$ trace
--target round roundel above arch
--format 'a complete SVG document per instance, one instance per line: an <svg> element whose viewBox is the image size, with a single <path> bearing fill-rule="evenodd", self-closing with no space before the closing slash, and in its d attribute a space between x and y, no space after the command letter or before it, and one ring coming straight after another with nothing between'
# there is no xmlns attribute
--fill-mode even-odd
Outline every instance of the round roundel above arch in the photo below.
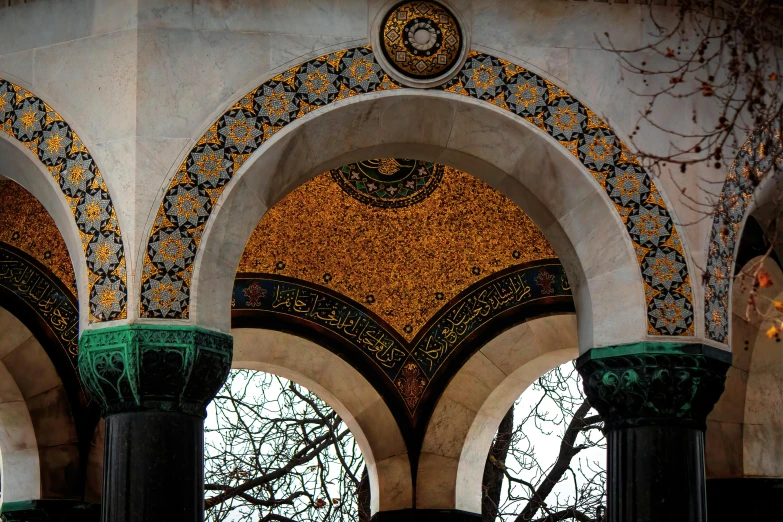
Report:
<svg viewBox="0 0 783 522"><path fill-rule="evenodd" d="M27 90L0 78L0 132L28 148L50 173L59 187L70 209L81 239L87 267L89 295L89 322L99 322L127 318L126 262L120 227L110 194L96 162L79 137L70 126L51 106Z"/></svg>
<svg viewBox="0 0 783 522"><path fill-rule="evenodd" d="M374 34L374 43L382 49L382 63L396 79L411 87L431 87L449 79L464 60L467 47L466 37L456 16L446 7L436 2L428 1L402 1L387 11Z"/></svg>
<svg viewBox="0 0 783 522"><path fill-rule="evenodd" d="M729 335L729 302L735 253L739 245L740 234L748 208L755 193L761 182L776 164L783 164L783 118L777 118L752 134L743 145L731 168L722 188L718 203L715 210L708 249L708 254L705 272L707 276L704 281L704 307L706 336L710 339L728 345Z"/></svg>
<svg viewBox="0 0 783 522"><path fill-rule="evenodd" d="M143 267L140 312L141 317L183 319L189 317L190 286L196 254L207 223L226 185L254 151L283 127L325 106L350 97L404 88L383 70L370 47L359 47L330 53L296 66L272 78L243 97L215 122L199 140L176 172L160 205L149 236ZM640 162L619 139L611 127L577 99L550 81L510 62L485 53L470 51L464 64L453 79L433 89L486 102L507 111L544 131L575 157L603 188L625 227L636 254L645 289L649 335L693 336L693 300L690 278L681 241L664 199Z"/></svg>

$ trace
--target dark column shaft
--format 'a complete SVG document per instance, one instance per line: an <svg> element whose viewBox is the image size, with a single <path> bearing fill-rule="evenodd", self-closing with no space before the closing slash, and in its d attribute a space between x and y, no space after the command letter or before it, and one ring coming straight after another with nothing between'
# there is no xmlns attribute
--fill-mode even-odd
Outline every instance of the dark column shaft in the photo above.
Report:
<svg viewBox="0 0 783 522"><path fill-rule="evenodd" d="M608 522L706 522L703 432L697 429L680 426L644 426L613 429L607 435L608 457L607 470Z"/></svg>
<svg viewBox="0 0 783 522"><path fill-rule="evenodd" d="M197 416L180 413L148 412L110 414L106 419L103 497L103 522L196 522L204 520L203 457L203 420Z"/></svg>

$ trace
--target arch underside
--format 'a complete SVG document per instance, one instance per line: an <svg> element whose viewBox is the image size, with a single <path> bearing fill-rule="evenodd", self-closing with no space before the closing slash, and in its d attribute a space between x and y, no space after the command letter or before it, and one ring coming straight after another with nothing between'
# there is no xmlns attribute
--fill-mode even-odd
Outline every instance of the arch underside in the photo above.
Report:
<svg viewBox="0 0 783 522"><path fill-rule="evenodd" d="M192 289L197 290L199 254L202 243L208 243L213 212L227 187L232 193L232 179L245 163L250 170L263 154L265 141L280 142L278 132L292 123L314 121L308 114L329 114L324 108L355 98L379 99L396 91L421 93L402 88L382 71L368 46L333 53L292 68L266 82L237 102L206 131L174 175L154 220L144 256L140 305L140 317L186 319L195 311ZM615 231L613 240L626 245L636 258L637 274L641 273L647 324L642 335L693 335L693 306L687 261L667 206L648 174L605 122L574 98L554 84L510 62L472 51L466 65L456 78L437 90L445 96L482 102L545 133L565 150L603 191L603 205L613 208L624 232ZM164 241L177 241L180 249L188 254L167 268L161 257ZM402 149L398 157L427 155L414 147ZM322 167L338 167L337 158L324 158ZM192 213L180 211L184 202L194 205ZM488 74L489 82L475 82L476 75ZM323 81L324 89L312 90L313 81ZM360 147L353 145L355 157Z"/></svg>
<svg viewBox="0 0 783 522"><path fill-rule="evenodd" d="M0 307L4 316L1 322L0 349L0 363L3 367L2 399L4 444L2 456L4 463L4 502L61 498L81 500L85 493L83 480L92 431L98 419L97 408L83 390L76 366L79 324L78 303L66 285L49 270L29 255L5 243L0 243Z"/></svg>
<svg viewBox="0 0 783 522"><path fill-rule="evenodd" d="M742 268L751 275L740 273L732 288L732 344L733 362L727 374L725 390L707 420L705 456L707 479L771 478L783 480L783 409L783 385L783 354L776 336L770 337L765 333L770 323L765 317L769 316L771 303L782 299L783 271L777 261L769 256L763 255L748 259ZM757 307L749 307L747 303L753 284L755 270L760 266L769 276L773 283L769 288L758 289ZM743 235L743 247L748 246Z"/></svg>

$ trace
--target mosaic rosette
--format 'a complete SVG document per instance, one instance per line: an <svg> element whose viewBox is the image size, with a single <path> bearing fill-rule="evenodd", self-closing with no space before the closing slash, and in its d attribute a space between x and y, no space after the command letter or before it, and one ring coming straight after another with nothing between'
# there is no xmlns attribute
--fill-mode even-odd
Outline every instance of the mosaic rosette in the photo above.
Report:
<svg viewBox="0 0 783 522"><path fill-rule="evenodd" d="M409 206L421 201L432 193L439 185L443 177L443 166L429 162L401 159L385 158L364 161L347 165L330 171L332 177L347 194L363 203L381 208L399 208Z"/></svg>
<svg viewBox="0 0 783 522"><path fill-rule="evenodd" d="M576 157L605 190L625 225L636 252L645 288L648 312L648 332L652 335L693 335L693 300L690 278L678 233L665 203L646 170L603 120L567 92L545 79L511 62L483 53L470 51L465 64L450 81L436 89L485 101L519 116L546 132ZM194 150L206 145L222 147L225 172L230 178L247 158L249 153L230 150L219 134L221 123L231 111L244 110L244 119L256 118L262 142L292 121L333 102L367 92L401 88L382 71L368 46L336 52L296 66L272 78L244 97L207 131ZM178 285L176 295L182 297L177 306L167 306L165 313L143 296L141 302L141 315L147 317L188 318L190 267L178 265L168 270L153 263L148 247L142 279L144 289L151 290L151 282L167 278ZM191 195L200 207L196 211L195 226L179 225L163 200L149 242L161 228L177 228L193 241L195 253L206 222L222 190L222 186ZM180 185L194 187L199 183L184 164L170 184L170 192Z"/></svg>
<svg viewBox="0 0 783 522"><path fill-rule="evenodd" d="M60 188L70 208L81 237L88 272L90 323L127 318L126 264L120 229L114 206L104 180L91 155L78 136L53 108L30 92L10 82L0 79L0 130L26 146L48 170Z"/></svg>
<svg viewBox="0 0 783 522"><path fill-rule="evenodd" d="M756 189L761 181L774 166L773 162L783 163L783 121L778 118L756 132L746 141L734 162L724 183L714 214L705 273L704 303L706 337L728 345L729 325L729 304L730 286L733 270L735 250L739 243L741 229L746 211Z"/></svg>
<svg viewBox="0 0 783 522"><path fill-rule="evenodd" d="M423 1L411 1L400 3L389 11L381 25L381 40L384 54L394 68L404 75L417 79L426 79L435 78L444 74L459 61L463 43L463 38L455 17L446 8L433 2Z"/></svg>

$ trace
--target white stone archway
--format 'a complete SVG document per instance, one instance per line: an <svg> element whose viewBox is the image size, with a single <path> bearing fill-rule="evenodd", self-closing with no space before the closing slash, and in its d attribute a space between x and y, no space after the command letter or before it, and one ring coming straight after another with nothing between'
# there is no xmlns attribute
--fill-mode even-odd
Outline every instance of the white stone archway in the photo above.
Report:
<svg viewBox="0 0 783 522"><path fill-rule="evenodd" d="M0 380L0 471L3 480L1 497L2 503L36 499L40 498L41 482L38 448L35 431L23 394L13 377L2 360L6 356L33 338L31 332L7 310L0 309Z"/></svg>
<svg viewBox="0 0 783 522"><path fill-rule="evenodd" d="M599 183L557 142L531 124L485 102L441 92L400 90L374 93L338 101L284 127L244 164L222 195L207 226L195 263L191 302L191 320L200 325L228 332L230 321L230 295L236 268L247 240L263 214L284 195L317 174L346 163L373 157L406 157L439 162L472 174L504 193L530 215L546 235L566 269L573 290L578 317L581 349L639 341L647 336L645 296L638 263L626 229Z"/></svg>
<svg viewBox="0 0 783 522"><path fill-rule="evenodd" d="M252 369L274 374L298 383L316 394L337 412L351 432L359 446L367 466L371 489L372 513L408 508L412 507L413 495L409 460L405 443L394 417L380 395L360 373L335 354L317 344L296 336L272 330L245 328L231 330L234 340L234 354L232 366L238 369Z"/></svg>
<svg viewBox="0 0 783 522"><path fill-rule="evenodd" d="M481 483L488 452L503 417L524 390L546 372L578 356L576 316L569 314L543 317L517 325L494 338L473 355L453 378L441 396L427 427L419 463L416 485L416 507L420 509L456 509L474 513L481 513Z"/></svg>

